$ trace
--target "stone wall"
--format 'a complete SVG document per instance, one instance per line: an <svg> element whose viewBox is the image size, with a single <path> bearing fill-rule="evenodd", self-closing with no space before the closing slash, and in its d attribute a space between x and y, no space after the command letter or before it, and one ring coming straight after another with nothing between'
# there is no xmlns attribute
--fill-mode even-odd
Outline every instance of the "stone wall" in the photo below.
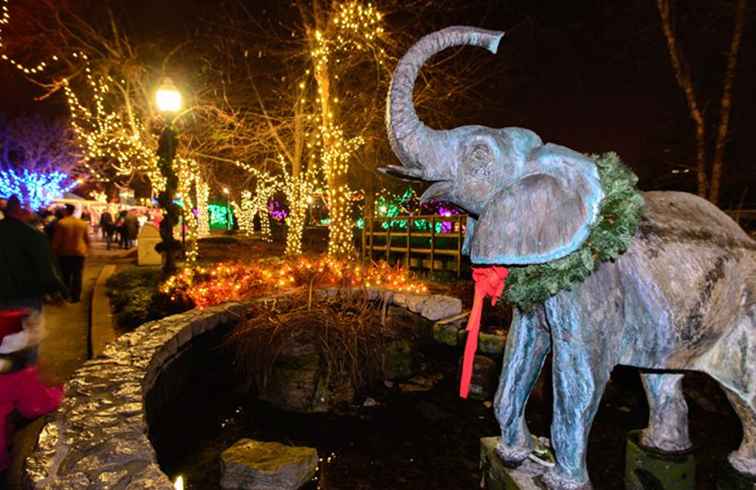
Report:
<svg viewBox="0 0 756 490"><path fill-rule="evenodd" d="M243 309L242 305L229 304L202 310L195 310L146 324L110 344L99 358L87 362L65 386L65 402L40 433L35 451L27 460L25 466L26 488L42 489L112 488L117 489L173 489L173 485L157 465L156 455L148 436L148 422L145 399L149 399L153 409L159 409L160 400L171 393L154 394L153 390L160 375L171 371L170 365L176 361L192 339L216 328L237 321ZM171 383L159 383L164 387Z"/></svg>
<svg viewBox="0 0 756 490"><path fill-rule="evenodd" d="M64 401L60 409L48 420L40 434L34 451L25 463L25 489L74 489L95 488L172 490L174 485L159 468L155 451L149 439L149 424L164 403L175 398L183 390L182 364L191 363L191 356L185 356L193 339L205 334L222 333L216 329L230 326L237 322L245 308L239 304L227 304L188 312L145 324L108 345L100 356L85 363L66 384ZM395 294L388 301L432 321L460 314L461 300L444 296Z"/></svg>

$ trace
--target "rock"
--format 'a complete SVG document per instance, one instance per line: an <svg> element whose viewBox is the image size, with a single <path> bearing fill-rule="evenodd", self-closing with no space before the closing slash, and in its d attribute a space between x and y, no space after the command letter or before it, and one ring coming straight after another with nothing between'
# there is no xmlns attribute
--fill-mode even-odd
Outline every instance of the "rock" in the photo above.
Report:
<svg viewBox="0 0 756 490"><path fill-rule="evenodd" d="M370 397L367 397L362 406L365 407L375 407L380 406L380 403L374 399Z"/></svg>
<svg viewBox="0 0 756 490"><path fill-rule="evenodd" d="M483 354L493 355L498 356L502 354L506 343L506 336L503 332L501 335L497 334L481 333L479 334L478 351Z"/></svg>
<svg viewBox="0 0 756 490"><path fill-rule="evenodd" d="M412 312L416 313L420 313L424 303L429 297L424 295L406 294L404 297L404 306Z"/></svg>
<svg viewBox="0 0 756 490"><path fill-rule="evenodd" d="M475 357L469 395L470 399L485 400L493 398L496 389L497 373L497 365L495 361L488 357L479 355Z"/></svg>
<svg viewBox="0 0 756 490"><path fill-rule="evenodd" d="M221 487L225 489L268 490L295 490L300 488L314 477L317 471L318 457L316 449L305 447L293 447L273 442L264 442L247 439L242 439L221 454Z"/></svg>
<svg viewBox="0 0 756 490"><path fill-rule="evenodd" d="M461 299L442 295L433 295L424 300L419 308L418 312L424 317L432 321L436 321L458 315L462 310L462 303Z"/></svg>
<svg viewBox="0 0 756 490"><path fill-rule="evenodd" d="M496 451L500 438L496 437L480 438L480 466L482 474L481 488L486 488L490 490L538 490L544 488L537 480L548 468L526 458L517 468L509 468L502 462Z"/></svg>
<svg viewBox="0 0 756 490"><path fill-rule="evenodd" d="M283 410L305 413L317 413L329 411L336 404L353 401L355 392L347 373L326 373L326 369L322 364L316 345L316 341L312 336L300 335L287 344L275 362L266 386L260 391L259 398L266 401Z"/></svg>
<svg viewBox="0 0 756 490"><path fill-rule="evenodd" d="M384 373L387 379L393 380L396 379L405 379L410 377L415 374L415 370L414 347L411 341L406 339L400 339L388 343L385 348L383 359Z"/></svg>
<svg viewBox="0 0 756 490"><path fill-rule="evenodd" d="M408 380L408 383L399 384L401 390L407 392L424 392L429 391L444 377L440 374L433 374L435 375L423 376L416 376Z"/></svg>
<svg viewBox="0 0 756 490"><path fill-rule="evenodd" d="M460 338L460 333L464 327L461 322L452 322L448 323L436 322L432 328L432 333L434 340L443 344L454 347L461 345Z"/></svg>
<svg viewBox="0 0 756 490"><path fill-rule="evenodd" d="M453 414L445 410L436 404L424 401L422 401L417 404L417 411L426 419L432 423L437 423L443 420L449 419L454 417Z"/></svg>

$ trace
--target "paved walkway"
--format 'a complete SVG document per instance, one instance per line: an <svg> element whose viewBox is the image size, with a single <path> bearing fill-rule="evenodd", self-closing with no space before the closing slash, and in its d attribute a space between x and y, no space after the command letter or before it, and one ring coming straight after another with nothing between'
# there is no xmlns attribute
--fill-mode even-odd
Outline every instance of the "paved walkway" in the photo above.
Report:
<svg viewBox="0 0 756 490"><path fill-rule="evenodd" d="M48 384L63 384L90 356L90 319L91 303L95 281L106 264L126 264L135 263L134 248L131 254L121 249L106 250L104 242L95 240L85 263L81 303L63 303L59 305L45 305L44 311L47 335L40 345L39 354L39 366L42 379ZM44 423L44 416L20 428L15 435L13 445L13 461L7 476L7 489L21 488L22 461L25 456L31 453L37 435ZM4 488L1 479L0 488Z"/></svg>

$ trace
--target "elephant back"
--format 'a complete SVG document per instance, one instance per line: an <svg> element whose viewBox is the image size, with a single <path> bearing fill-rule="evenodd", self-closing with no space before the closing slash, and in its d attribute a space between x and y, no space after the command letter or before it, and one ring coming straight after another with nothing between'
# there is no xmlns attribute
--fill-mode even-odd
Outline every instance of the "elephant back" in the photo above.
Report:
<svg viewBox="0 0 756 490"><path fill-rule="evenodd" d="M646 208L636 236L627 253L619 258L616 265L621 272L619 290L623 291L625 314L634 317L633 324L648 322L657 326L643 331L655 333L656 337L646 338L636 331L631 337L638 335L644 338L632 341L650 345L648 354L657 361L625 360L630 365L665 367L685 367L691 359L710 349L722 335L744 316L751 316L756 309L756 243L726 214L709 202L692 194L676 192L644 192ZM657 354L668 350L674 356L663 361Z"/></svg>
<svg viewBox="0 0 756 490"><path fill-rule="evenodd" d="M695 195L681 192L659 191L644 193L646 208L639 230L640 237L655 236L666 242L697 242L701 244L717 245L729 249L756 250L756 242L728 215L708 201Z"/></svg>

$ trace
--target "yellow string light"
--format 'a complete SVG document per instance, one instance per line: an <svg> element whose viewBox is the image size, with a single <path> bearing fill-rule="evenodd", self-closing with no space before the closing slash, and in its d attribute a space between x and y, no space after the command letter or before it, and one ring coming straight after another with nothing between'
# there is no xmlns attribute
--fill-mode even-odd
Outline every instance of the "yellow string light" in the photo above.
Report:
<svg viewBox="0 0 756 490"><path fill-rule="evenodd" d="M342 128L335 120L333 107L339 104L339 98L334 96L326 99L323 83L331 83L326 80L329 66L333 64L341 65L341 56L351 52L373 52L378 63L382 64L387 55L377 42L384 32L382 25L382 14L370 3L363 3L357 0L340 3L331 19L332 25L328 30L329 36L318 30L314 34L314 45L310 54L313 61L315 77L319 83L318 95L321 99L320 131L321 162L327 186L327 196L330 220L328 254L337 257L350 256L354 254L354 246L352 236L354 227L351 209L351 190L346 182L350 160L364 142L362 137L347 138ZM333 75L334 79L338 80L338 75Z"/></svg>
<svg viewBox="0 0 756 490"><path fill-rule="evenodd" d="M6 53L1 53L0 59L7 62L26 75L35 75L40 74L51 66L59 61L59 57L56 55L51 56L47 61L42 61L34 65L26 65L20 62ZM4 28L10 24L11 17L10 15L9 0L2 0L0 7L0 51L4 51L6 47L4 39ZM80 53L72 53L74 57L78 58ZM86 56L82 54L82 59L87 60Z"/></svg>

